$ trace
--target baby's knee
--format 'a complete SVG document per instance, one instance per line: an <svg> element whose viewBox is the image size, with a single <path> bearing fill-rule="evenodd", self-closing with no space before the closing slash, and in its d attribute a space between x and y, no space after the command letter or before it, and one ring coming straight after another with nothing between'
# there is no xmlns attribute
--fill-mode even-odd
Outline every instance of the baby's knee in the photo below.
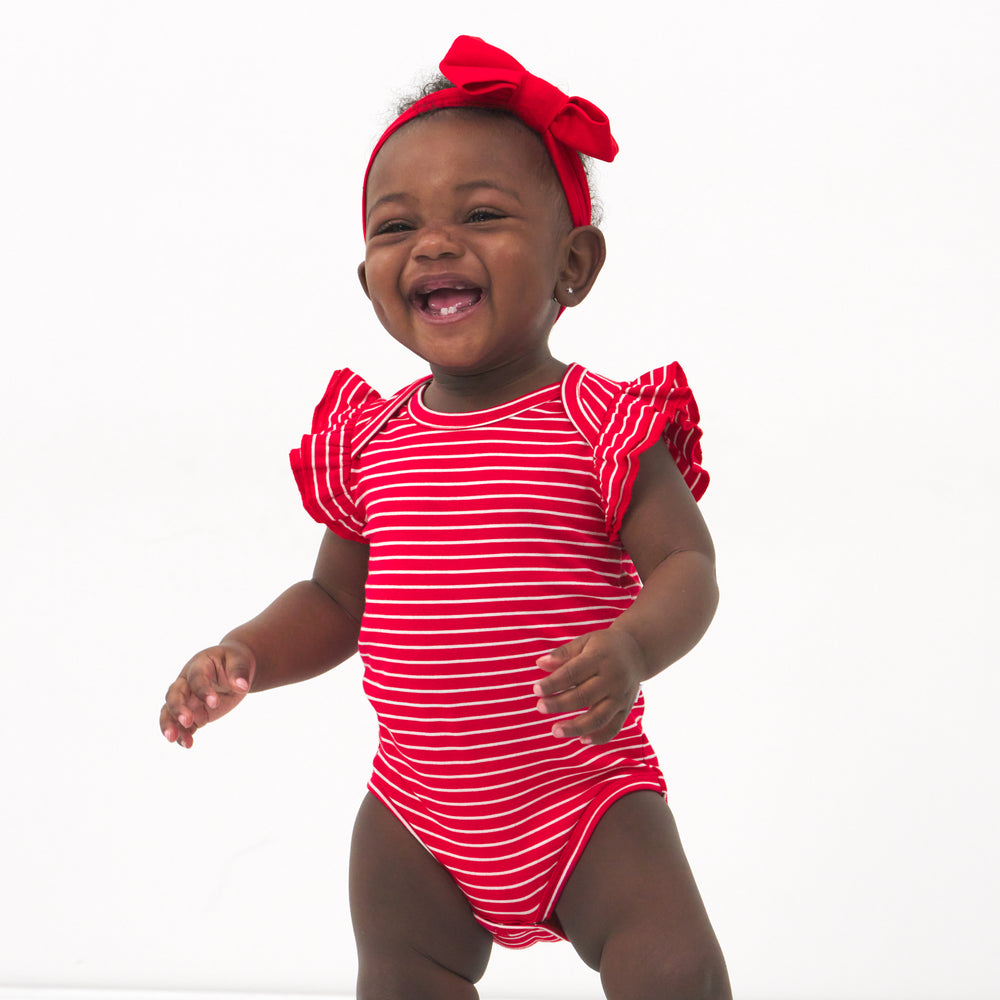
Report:
<svg viewBox="0 0 1000 1000"><path fill-rule="evenodd" d="M724 958L713 941L701 947L691 947L674 951L665 948L662 942L642 942L642 935L629 935L625 941L608 941L603 953L600 967L602 983L609 1000L733 1000Z"/></svg>
<svg viewBox="0 0 1000 1000"><path fill-rule="evenodd" d="M479 995L473 983L461 975L445 968L426 956L407 950L392 955L360 956L356 1000L478 1000Z"/></svg>

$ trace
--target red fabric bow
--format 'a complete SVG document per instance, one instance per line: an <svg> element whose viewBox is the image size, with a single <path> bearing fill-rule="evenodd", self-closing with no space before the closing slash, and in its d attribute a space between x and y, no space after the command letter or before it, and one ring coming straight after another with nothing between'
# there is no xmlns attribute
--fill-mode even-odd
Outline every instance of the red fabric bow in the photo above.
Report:
<svg viewBox="0 0 1000 1000"><path fill-rule="evenodd" d="M578 97L569 97L552 84L532 74L506 52L474 36L459 36L440 64L440 70L446 78L471 97L483 97L511 111L536 132L549 134L572 150L609 162L613 160L619 148L611 133L608 117L592 103Z"/></svg>
<svg viewBox="0 0 1000 1000"><path fill-rule="evenodd" d="M496 107L508 110L539 134L551 157L566 196L574 226L588 225L591 221L591 200L588 182L578 153L609 161L613 160L619 148L611 133L607 116L592 103L578 97L569 97L553 85L529 72L506 52L474 36L458 36L440 64L440 71L455 87L434 92L416 102L389 126L375 145L365 175L363 193L363 229L365 225L367 181L372 165L383 144L401 126L421 114L447 107Z"/></svg>

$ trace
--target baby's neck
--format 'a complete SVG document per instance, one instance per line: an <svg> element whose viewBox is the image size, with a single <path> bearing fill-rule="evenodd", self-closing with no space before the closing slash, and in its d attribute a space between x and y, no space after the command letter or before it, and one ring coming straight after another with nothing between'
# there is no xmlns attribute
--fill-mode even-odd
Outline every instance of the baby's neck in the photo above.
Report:
<svg viewBox="0 0 1000 1000"><path fill-rule="evenodd" d="M428 409L442 413L468 413L495 407L522 397L559 381L568 366L550 355L525 366L511 363L489 371L471 374L459 374L437 370L432 365L433 379L423 392L423 402Z"/></svg>

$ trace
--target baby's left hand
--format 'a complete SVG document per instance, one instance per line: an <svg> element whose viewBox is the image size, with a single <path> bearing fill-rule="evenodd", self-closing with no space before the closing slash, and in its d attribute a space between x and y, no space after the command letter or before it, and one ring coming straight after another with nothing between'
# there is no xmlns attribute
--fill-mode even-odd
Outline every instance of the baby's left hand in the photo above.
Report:
<svg viewBox="0 0 1000 1000"><path fill-rule="evenodd" d="M602 744L611 740L621 729L638 695L640 682L646 674L643 656L638 643L624 630L608 629L585 634L539 658L536 664L551 675L534 685L534 693L539 696L538 710L546 714L560 714L587 710L574 718L557 722L552 729L553 735L562 738L579 738L584 744Z"/></svg>

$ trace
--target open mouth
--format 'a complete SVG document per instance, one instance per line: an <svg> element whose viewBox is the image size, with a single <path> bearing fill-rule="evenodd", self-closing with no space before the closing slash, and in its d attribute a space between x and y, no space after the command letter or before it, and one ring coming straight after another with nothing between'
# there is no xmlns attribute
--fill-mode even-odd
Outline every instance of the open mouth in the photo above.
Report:
<svg viewBox="0 0 1000 1000"><path fill-rule="evenodd" d="M450 280L436 280L430 283L422 283L412 294L411 299L419 312L430 319L447 319L458 316L472 309L482 300L484 293L482 288L462 281Z"/></svg>

